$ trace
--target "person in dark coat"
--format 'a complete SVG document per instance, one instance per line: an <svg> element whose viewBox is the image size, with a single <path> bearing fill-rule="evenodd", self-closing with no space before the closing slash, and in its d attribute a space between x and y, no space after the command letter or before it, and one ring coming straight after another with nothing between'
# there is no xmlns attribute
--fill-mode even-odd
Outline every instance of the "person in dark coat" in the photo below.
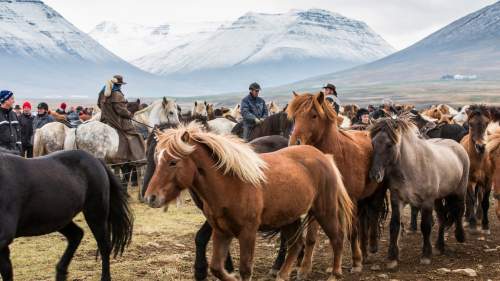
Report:
<svg viewBox="0 0 500 281"><path fill-rule="evenodd" d="M33 158L33 145L32 141L33 131L33 123L34 117L31 112L32 108L30 102L23 102L23 111L19 118L21 129L21 141L22 143L21 156L29 158Z"/></svg>
<svg viewBox="0 0 500 281"><path fill-rule="evenodd" d="M19 105L17 104L16 106L15 104L14 111L16 113L17 117L20 117L21 113L21 109Z"/></svg>
<svg viewBox="0 0 500 281"><path fill-rule="evenodd" d="M339 113L340 108L341 104L339 99L338 96L335 85L329 83L323 87L323 92L325 95L325 99L330 102L333 106L337 114Z"/></svg>
<svg viewBox="0 0 500 281"><path fill-rule="evenodd" d="M108 81L99 94L98 104L101 110L101 121L109 125L117 130L120 139L119 142L119 147L117 155L117 159L113 159L114 161L121 162L141 160L145 158L145 145L142 137L136 130L131 121L133 114L127 110L127 102L122 92L121 87L122 85L127 84L123 81L123 77L119 75L115 75L112 80Z"/></svg>
<svg viewBox="0 0 500 281"><path fill-rule="evenodd" d="M64 101L63 104L62 102L60 106L56 111L56 113L63 115L67 115L68 113L66 111L67 105Z"/></svg>
<svg viewBox="0 0 500 281"><path fill-rule="evenodd" d="M247 140L251 132L255 126L263 122L263 121L268 115L268 109L264 100L258 96L261 90L260 85L256 83L252 83L249 87L249 95L244 98L241 102L241 112L243 119L243 139Z"/></svg>
<svg viewBox="0 0 500 281"><path fill-rule="evenodd" d="M382 106L378 109L370 113L370 118L374 120L381 118L387 117L391 117L398 114L394 106L394 104L392 100L388 99L383 99L382 104Z"/></svg>
<svg viewBox="0 0 500 281"><path fill-rule="evenodd" d="M16 114L13 110L14 102L15 104L14 95L12 92L7 90L0 91L0 147L9 150L19 153L21 150L21 134L20 125Z"/></svg>
<svg viewBox="0 0 500 281"><path fill-rule="evenodd" d="M47 103L43 102L42 102L38 104L37 109L37 115L34 117L33 122L33 134L31 139L31 143L33 143L33 139L36 132L36 130L41 128L45 125L47 124L55 121L54 117L52 117L49 113L49 108Z"/></svg>

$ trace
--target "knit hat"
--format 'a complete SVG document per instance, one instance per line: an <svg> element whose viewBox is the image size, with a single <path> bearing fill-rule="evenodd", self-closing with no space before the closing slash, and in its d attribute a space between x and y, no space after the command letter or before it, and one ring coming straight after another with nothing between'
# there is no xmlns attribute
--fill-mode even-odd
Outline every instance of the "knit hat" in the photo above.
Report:
<svg viewBox="0 0 500 281"><path fill-rule="evenodd" d="M19 104L18 104L16 105L15 105L14 109L16 110L20 110L21 109Z"/></svg>
<svg viewBox="0 0 500 281"><path fill-rule="evenodd" d="M0 103L3 103L11 97L13 96L13 93L11 91L7 90L2 90L0 93Z"/></svg>
<svg viewBox="0 0 500 281"><path fill-rule="evenodd" d="M63 111L64 110L67 108L67 104L63 102L64 103L61 103L60 107Z"/></svg>
<svg viewBox="0 0 500 281"><path fill-rule="evenodd" d="M48 107L47 103L43 102L42 102L38 104L37 108L40 109L44 109L48 111Z"/></svg>
<svg viewBox="0 0 500 281"><path fill-rule="evenodd" d="M23 109L27 108L31 110L32 108L31 104L27 101L25 102L24 102L22 107Z"/></svg>

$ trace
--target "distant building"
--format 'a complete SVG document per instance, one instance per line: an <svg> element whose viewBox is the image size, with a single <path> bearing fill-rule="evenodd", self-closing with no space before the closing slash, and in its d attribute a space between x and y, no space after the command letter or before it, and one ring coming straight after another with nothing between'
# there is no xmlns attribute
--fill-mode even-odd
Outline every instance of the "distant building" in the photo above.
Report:
<svg viewBox="0 0 500 281"><path fill-rule="evenodd" d="M477 79L477 75L465 75L457 74L453 75L448 74L441 76L441 80L475 80Z"/></svg>

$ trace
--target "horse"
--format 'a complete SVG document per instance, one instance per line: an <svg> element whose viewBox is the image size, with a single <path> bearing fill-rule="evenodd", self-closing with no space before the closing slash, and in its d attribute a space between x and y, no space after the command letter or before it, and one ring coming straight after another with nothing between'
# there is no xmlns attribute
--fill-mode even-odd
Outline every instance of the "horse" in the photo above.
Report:
<svg viewBox="0 0 500 281"><path fill-rule="evenodd" d="M488 140L486 145L486 149L489 154L493 168L494 173L493 174L493 178L492 182L493 182L494 191L493 198L497 201L496 208L496 216L500 221L500 128L498 128L488 136Z"/></svg>
<svg viewBox="0 0 500 281"><path fill-rule="evenodd" d="M224 134L231 134L231 133L233 129L237 124L234 120L230 120L229 118L219 117L221 118L216 118L212 120L209 120L206 124L208 131L213 132L217 134L223 135Z"/></svg>
<svg viewBox="0 0 500 281"><path fill-rule="evenodd" d="M236 104L235 107L228 112L226 113L224 113L224 117L226 117L226 115L229 115L238 122L239 122L243 119L241 113L241 106L240 104Z"/></svg>
<svg viewBox="0 0 500 281"><path fill-rule="evenodd" d="M132 238L133 216L128 205L128 195L114 175L105 164L83 151L61 151L44 157L29 159L7 154L0 150L0 177L2 181L0 188L0 263L0 273L4 281L13 281L13 272L9 254L9 245L18 237L38 236L56 232L63 234L68 241L68 245L56 268L56 280L61 281L67 279L69 265L85 233L72 219L82 211L96 241L102 261L101 281L111 281L109 261L111 254L122 254ZM23 175L15 178L12 173L18 173Z"/></svg>
<svg viewBox="0 0 500 281"><path fill-rule="evenodd" d="M275 101L271 101L268 105L268 109L269 115L273 115L279 113L280 111L280 109L278 105Z"/></svg>
<svg viewBox="0 0 500 281"><path fill-rule="evenodd" d="M213 229L213 253L210 268L214 276L222 280L239 280L225 271L224 266L231 240L236 236L240 246L240 272L241 280L251 280L257 230L273 230L280 229L286 240L289 248L286 260L276 280L286 280L301 249L303 242L301 230L304 226L300 218L303 213L317 220L329 238L334 253L332 279L342 274L341 257L345 233L350 231L353 213L353 205L346 191L332 157L324 154L312 146L301 146L289 147L272 153L256 154L250 146L235 136L222 136L203 132L197 124L191 124L186 127L170 129L163 133L157 133L158 143L155 154L157 167L146 191L145 199L152 208L159 208L176 198L182 190L189 189L198 194L204 203L204 213Z"/></svg>
<svg viewBox="0 0 500 281"><path fill-rule="evenodd" d="M354 104L343 105L343 115L347 116L352 123L355 118L356 118L357 112L358 112L360 108L358 105Z"/></svg>
<svg viewBox="0 0 500 281"><path fill-rule="evenodd" d="M253 129L250 133L248 139L250 141L257 138L264 136L275 135L280 135L289 138L290 135L293 128L293 123L287 116L287 114L284 110L276 114L271 115L264 119L262 123L255 125ZM231 133L240 137L243 133L243 128L241 123L240 123L234 127Z"/></svg>
<svg viewBox="0 0 500 281"><path fill-rule="evenodd" d="M323 152L334 155L336 163L343 177L344 182L352 200L357 206L357 221L351 234L352 264L351 272L361 272L363 259L367 257L367 232L370 231L370 251L373 253L377 251L377 245L378 225L375 227L368 222L376 222L382 224L387 212L385 201L386 189L381 185L369 180L368 175L373 150L369 134L365 131L347 131L339 129L337 115L331 105L326 101L323 92L316 94L305 93L300 95L294 92L294 96L287 109L288 116L295 122L293 131L290 138L290 145L302 144L314 146ZM305 254L299 274L304 277L311 271L313 249L316 241L316 235L311 235L307 240ZM361 229L361 239L358 238L358 233ZM360 239L362 244L360 248Z"/></svg>
<svg viewBox="0 0 500 281"><path fill-rule="evenodd" d="M493 175L494 170L491 160L489 156L489 152L486 148L486 129L488 125L493 119L488 108L483 105L471 105L467 111L469 128L469 133L462 139L461 143L467 152L470 160L470 165L469 182L467 190L466 211L466 215L469 225L469 229L472 233L477 232L477 220L482 217L482 231L486 234L490 234L488 214L489 204L489 196L491 192ZM480 203L481 207L475 205Z"/></svg>
<svg viewBox="0 0 500 281"><path fill-rule="evenodd" d="M206 107L207 114L208 120L212 120L216 118L215 114L214 105L212 104L207 104Z"/></svg>
<svg viewBox="0 0 500 281"><path fill-rule="evenodd" d="M141 103L140 99L138 99L134 102L127 102L127 110L133 114L141 109Z"/></svg>
<svg viewBox="0 0 500 281"><path fill-rule="evenodd" d="M151 133L153 127L160 124L164 123L173 124L180 124L179 115L179 111L178 106L174 100L167 99L165 96L163 99L154 101L152 104L145 108L136 112L133 119L136 127L141 127L148 132ZM144 126L143 124L148 125Z"/></svg>
<svg viewBox="0 0 500 281"><path fill-rule="evenodd" d="M208 265L206 255L206 250L212 234L212 228L206 220L196 234L195 238L196 252L195 263L194 267L195 271L195 280L206 280L208 273ZM279 150L288 146L288 139L281 136L266 136L264 137L258 138L251 142L250 144L256 153L266 153ZM155 157L154 158L157 144L157 140L154 134L149 136L147 143L147 153L146 151L147 162L143 185L140 196L142 200L150 181L156 168ZM284 262L286 253L286 241L282 238L281 240L279 253L274 263L271 272L278 272ZM190 190L189 192L196 206L201 210L203 210L203 203L197 194ZM229 254L225 264L226 271L233 272L234 268L231 258ZM167 124L160 124L156 129L160 131L177 127Z"/></svg>
<svg viewBox="0 0 500 281"><path fill-rule="evenodd" d="M374 151L373 158L369 174L370 178L380 183L384 181L388 182L391 193L391 200L392 212L390 230L389 260L387 266L390 270L397 267L399 258L398 239L400 227L400 212L403 203L409 203L413 206L421 209L422 213L421 228L423 239L423 252L420 262L427 265L431 263L432 247L430 241L430 235L432 227L432 218L433 206L436 211L439 223L439 229L436 247L441 254L445 249L444 234L445 228L455 225L455 237L458 242L463 243L465 238L462 222L469 171L470 162L465 149L458 143L452 140L442 139L425 139L421 138L416 127L407 115L394 118L381 118L369 129Z"/></svg>
<svg viewBox="0 0 500 281"><path fill-rule="evenodd" d="M193 119L201 118L206 119L208 122L207 103L206 101L194 101L193 107L191 111L191 115Z"/></svg>

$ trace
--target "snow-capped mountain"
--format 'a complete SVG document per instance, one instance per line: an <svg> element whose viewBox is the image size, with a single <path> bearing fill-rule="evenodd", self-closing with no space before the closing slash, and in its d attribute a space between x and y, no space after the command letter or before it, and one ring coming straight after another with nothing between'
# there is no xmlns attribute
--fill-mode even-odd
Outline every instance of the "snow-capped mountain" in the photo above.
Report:
<svg viewBox="0 0 500 281"><path fill-rule="evenodd" d="M125 60L130 61L154 52L170 50L178 46L197 40L202 40L211 33L226 22L180 22L166 23L154 26L147 26L139 24L127 22L117 22L105 21L100 23L88 33L89 35L101 44Z"/></svg>
<svg viewBox="0 0 500 281"><path fill-rule="evenodd" d="M22 96L32 97L55 96L95 96L105 80L109 79L115 74L119 73L124 75L131 85L130 89L142 95L149 93L157 93L160 84L165 80L140 70L121 59L103 47L89 36L75 27L54 10L41 1L31 0L0 0L0 80L2 87L10 89ZM172 81L168 84L172 88L177 85ZM183 84L179 89L186 89Z"/></svg>
<svg viewBox="0 0 500 281"><path fill-rule="evenodd" d="M500 2L496 2L457 20L409 47L380 60L348 70L316 77L292 84L291 87L302 88L313 87L327 81L336 81L340 84L344 83L348 84L354 81L358 83L377 83L415 81L435 81L444 76L457 74L475 77L479 80L500 80Z"/></svg>
<svg viewBox="0 0 500 281"><path fill-rule="evenodd" d="M311 9L309 10L294 10L281 14L266 14L250 12L239 18L231 24L223 26L204 39L181 45L173 49L150 54L133 61L134 64L147 71L157 74L188 81L201 87L222 90L231 90L240 89L256 79L267 86L293 81L302 78L347 68L375 60L392 53L394 49L370 28L365 23L324 10Z"/></svg>

